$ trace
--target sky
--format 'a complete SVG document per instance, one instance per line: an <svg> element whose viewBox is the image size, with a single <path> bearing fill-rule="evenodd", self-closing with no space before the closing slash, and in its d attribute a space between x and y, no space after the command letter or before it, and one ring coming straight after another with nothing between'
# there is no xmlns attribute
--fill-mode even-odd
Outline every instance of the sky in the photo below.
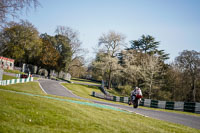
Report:
<svg viewBox="0 0 200 133"><path fill-rule="evenodd" d="M79 37L82 43L82 47L89 50L87 57L90 58L95 58L95 54L93 48L97 47L99 37L104 33L108 33L110 31L114 31L122 34L126 36L126 42L128 47L130 47L130 41L139 39L143 34L155 37L156 41L160 41L159 49L165 50L165 52L170 54L170 61L172 61L184 50L195 50L200 52L200 0L39 0L41 6L36 9L37 10L32 9L26 14L21 15L20 18L25 19L32 23L40 33L46 33L50 35L55 35L55 30L58 25L71 27L73 29L79 32Z"/></svg>

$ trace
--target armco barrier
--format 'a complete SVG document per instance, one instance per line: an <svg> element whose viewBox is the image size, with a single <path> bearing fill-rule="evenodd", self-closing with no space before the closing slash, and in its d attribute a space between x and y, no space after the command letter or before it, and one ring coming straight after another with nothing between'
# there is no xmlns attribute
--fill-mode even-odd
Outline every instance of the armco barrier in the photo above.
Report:
<svg viewBox="0 0 200 133"><path fill-rule="evenodd" d="M144 102L144 106L146 107L150 107L151 105L151 99L145 99Z"/></svg>
<svg viewBox="0 0 200 133"><path fill-rule="evenodd" d="M31 77L27 78L15 79L8 80L4 80L0 81L0 85L4 86L12 84L21 83L23 83L33 81L33 77Z"/></svg>
<svg viewBox="0 0 200 133"><path fill-rule="evenodd" d="M162 101L147 99L142 99L140 103L140 106L142 106L156 108L167 109L181 111L192 112L196 113L200 113L200 103L184 102L178 102ZM128 103L129 99L129 97L125 97L111 96L106 96L106 95L94 92L92 92L92 96L105 99L114 101L119 102Z"/></svg>
<svg viewBox="0 0 200 133"><path fill-rule="evenodd" d="M195 107L196 103L192 103L186 102L184 104L184 111L189 112L195 112L195 109L196 105Z"/></svg>
<svg viewBox="0 0 200 133"><path fill-rule="evenodd" d="M195 108L195 113L199 113L200 115L200 103L196 103Z"/></svg>
<svg viewBox="0 0 200 133"><path fill-rule="evenodd" d="M174 108L174 102L168 102L167 100L166 104L165 109L173 110Z"/></svg>
<svg viewBox="0 0 200 133"><path fill-rule="evenodd" d="M166 101L158 101L158 108L165 109L166 103Z"/></svg>
<svg viewBox="0 0 200 133"><path fill-rule="evenodd" d="M174 106L174 110L183 111L184 109L184 102L175 102Z"/></svg>
<svg viewBox="0 0 200 133"><path fill-rule="evenodd" d="M158 101L156 100L151 100L151 103L150 107L154 108L158 108Z"/></svg>

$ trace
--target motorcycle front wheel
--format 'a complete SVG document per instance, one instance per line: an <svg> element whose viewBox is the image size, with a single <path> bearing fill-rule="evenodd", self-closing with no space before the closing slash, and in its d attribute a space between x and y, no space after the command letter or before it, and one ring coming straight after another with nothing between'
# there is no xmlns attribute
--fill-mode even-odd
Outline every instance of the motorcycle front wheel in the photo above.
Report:
<svg viewBox="0 0 200 133"><path fill-rule="evenodd" d="M138 100L134 100L133 104L133 108L137 108L138 106Z"/></svg>

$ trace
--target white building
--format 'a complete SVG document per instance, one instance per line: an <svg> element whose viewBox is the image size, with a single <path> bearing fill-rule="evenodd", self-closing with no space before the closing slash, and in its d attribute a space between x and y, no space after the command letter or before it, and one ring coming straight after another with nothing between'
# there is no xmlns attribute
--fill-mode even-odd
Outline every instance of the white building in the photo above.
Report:
<svg viewBox="0 0 200 133"><path fill-rule="evenodd" d="M14 68L14 59L12 59L0 56L0 68L4 69L8 69L13 70Z"/></svg>

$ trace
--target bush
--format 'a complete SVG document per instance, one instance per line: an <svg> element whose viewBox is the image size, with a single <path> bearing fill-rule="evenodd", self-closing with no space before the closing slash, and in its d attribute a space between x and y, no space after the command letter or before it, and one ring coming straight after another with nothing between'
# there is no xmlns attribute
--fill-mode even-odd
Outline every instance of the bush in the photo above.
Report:
<svg viewBox="0 0 200 133"><path fill-rule="evenodd" d="M118 89L121 91L122 95L129 96L130 96L131 91L133 90L132 86L128 85L124 85L126 86L118 86Z"/></svg>

